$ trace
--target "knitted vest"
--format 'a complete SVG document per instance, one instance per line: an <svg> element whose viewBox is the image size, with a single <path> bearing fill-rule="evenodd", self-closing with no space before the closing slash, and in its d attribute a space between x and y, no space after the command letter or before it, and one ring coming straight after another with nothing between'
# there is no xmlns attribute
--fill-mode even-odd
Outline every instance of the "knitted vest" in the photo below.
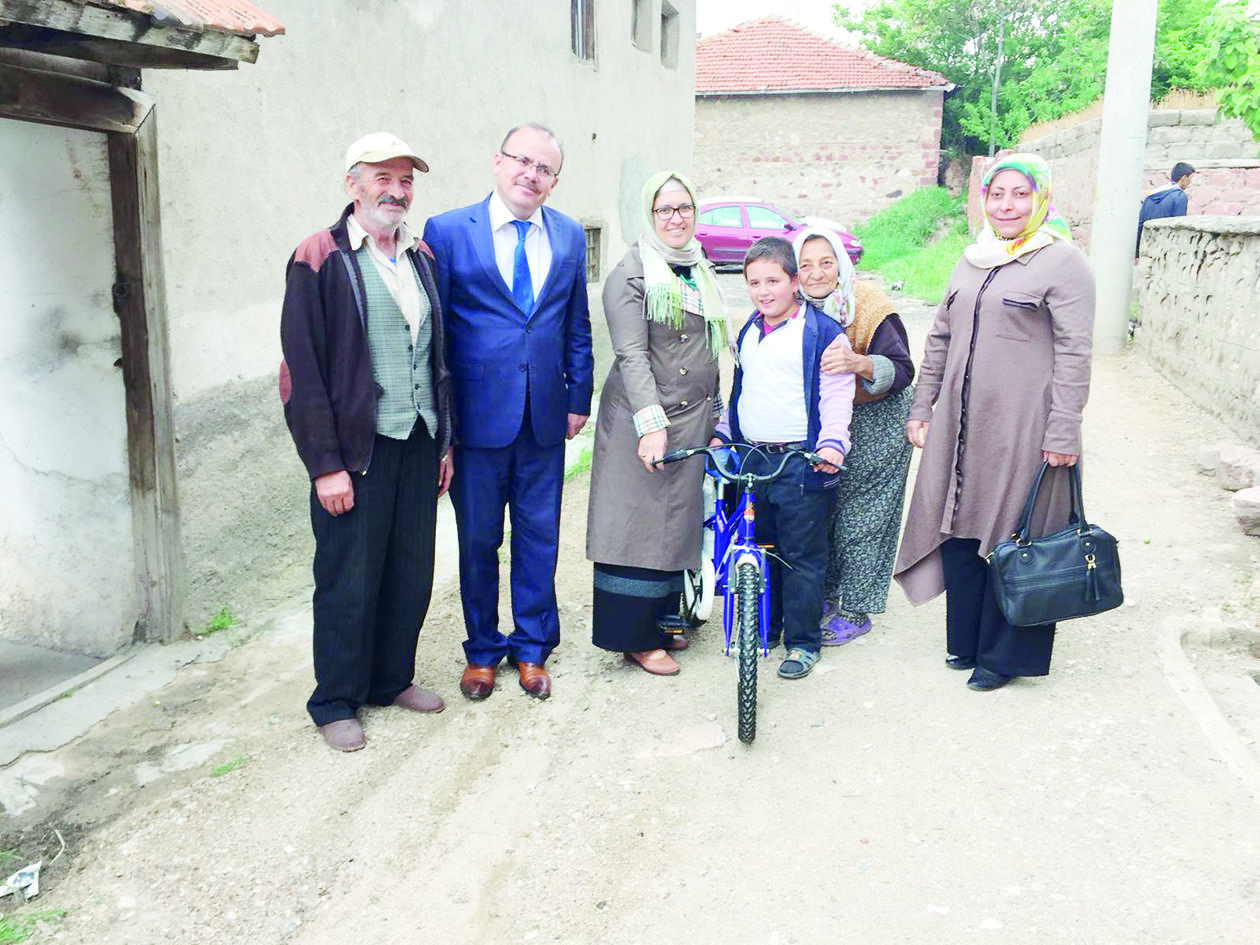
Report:
<svg viewBox="0 0 1260 945"><path fill-rule="evenodd" d="M854 319L845 332L854 351L865 356L876 331L888 315L897 311L895 305L889 297L875 286L863 281L854 281L855 307Z"/></svg>
<svg viewBox="0 0 1260 945"><path fill-rule="evenodd" d="M374 378L385 392L377 400L376 433L394 439L406 439L412 431L417 415L421 417L430 435L436 436L437 422L430 363L432 336L431 306L425 289L420 285L421 317L413 345L408 324L398 305L381 278L365 244L356 253L364 284L367 314L367 338ZM410 260L405 255L398 261L408 276L416 278Z"/></svg>

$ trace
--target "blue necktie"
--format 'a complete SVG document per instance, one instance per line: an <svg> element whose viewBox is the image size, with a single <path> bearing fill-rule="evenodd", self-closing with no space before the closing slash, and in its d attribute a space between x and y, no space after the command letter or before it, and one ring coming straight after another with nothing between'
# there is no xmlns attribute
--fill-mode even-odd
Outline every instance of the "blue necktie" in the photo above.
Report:
<svg viewBox="0 0 1260 945"><path fill-rule="evenodd" d="M514 251L512 293L514 299L523 312L527 315L531 314L534 304L533 286L526 253L525 242L530 226L529 221L513 220L513 225L517 228L518 240Z"/></svg>

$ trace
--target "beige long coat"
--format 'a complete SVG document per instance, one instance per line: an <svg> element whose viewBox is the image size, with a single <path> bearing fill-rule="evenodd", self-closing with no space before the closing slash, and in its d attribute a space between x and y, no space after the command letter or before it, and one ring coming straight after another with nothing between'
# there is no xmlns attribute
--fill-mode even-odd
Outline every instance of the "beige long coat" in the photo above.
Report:
<svg viewBox="0 0 1260 945"><path fill-rule="evenodd" d="M1012 531L1042 459L1042 451L1081 454L1081 414L1089 392L1095 281L1086 257L1073 245L1059 241L992 270L979 269L964 260L956 267L928 338L909 419L931 421L894 574L912 603L921 603L945 590L938 547L949 537L979 539L982 557ZM1035 535L1064 527L1070 507L1066 471L1051 470L1032 522Z"/></svg>
<svg viewBox="0 0 1260 945"><path fill-rule="evenodd" d="M600 395L589 497L587 557L594 562L670 571L699 567L701 544L701 494L702 456L649 473L637 457L638 438L633 425L633 414L645 407L660 403L669 419L668 449L708 444L715 424L715 401L719 382L718 365L710 356L703 318L688 313L680 330L646 319L643 269L637 245L632 247L605 280L603 303L615 359Z"/></svg>

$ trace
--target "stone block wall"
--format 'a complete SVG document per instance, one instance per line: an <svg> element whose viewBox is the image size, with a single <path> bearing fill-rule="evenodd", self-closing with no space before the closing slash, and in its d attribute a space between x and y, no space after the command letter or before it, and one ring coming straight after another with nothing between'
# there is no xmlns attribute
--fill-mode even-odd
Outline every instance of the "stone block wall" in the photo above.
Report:
<svg viewBox="0 0 1260 945"><path fill-rule="evenodd" d="M1139 327L1135 340L1144 353L1184 394L1224 419L1243 440L1260 447L1260 219L1225 216L1189 216L1148 222L1143 237L1143 264L1139 271Z"/></svg>
<svg viewBox="0 0 1260 945"><path fill-rule="evenodd" d="M917 188L937 184L943 94L938 90L809 94L776 94L729 96L697 96L695 107L694 178L702 198L726 195L753 195L797 214L827 217L851 228Z"/></svg>

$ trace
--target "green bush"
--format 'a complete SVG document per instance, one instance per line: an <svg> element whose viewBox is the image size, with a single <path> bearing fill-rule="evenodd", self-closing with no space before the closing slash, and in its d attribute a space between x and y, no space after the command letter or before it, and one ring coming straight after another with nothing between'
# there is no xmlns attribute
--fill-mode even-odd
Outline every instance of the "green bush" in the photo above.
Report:
<svg viewBox="0 0 1260 945"><path fill-rule="evenodd" d="M864 251L861 263L863 269L882 270L888 262L923 250L934 237L943 230L953 233L966 231L964 198L951 196L943 186L916 190L858 227L857 234L863 243Z"/></svg>

